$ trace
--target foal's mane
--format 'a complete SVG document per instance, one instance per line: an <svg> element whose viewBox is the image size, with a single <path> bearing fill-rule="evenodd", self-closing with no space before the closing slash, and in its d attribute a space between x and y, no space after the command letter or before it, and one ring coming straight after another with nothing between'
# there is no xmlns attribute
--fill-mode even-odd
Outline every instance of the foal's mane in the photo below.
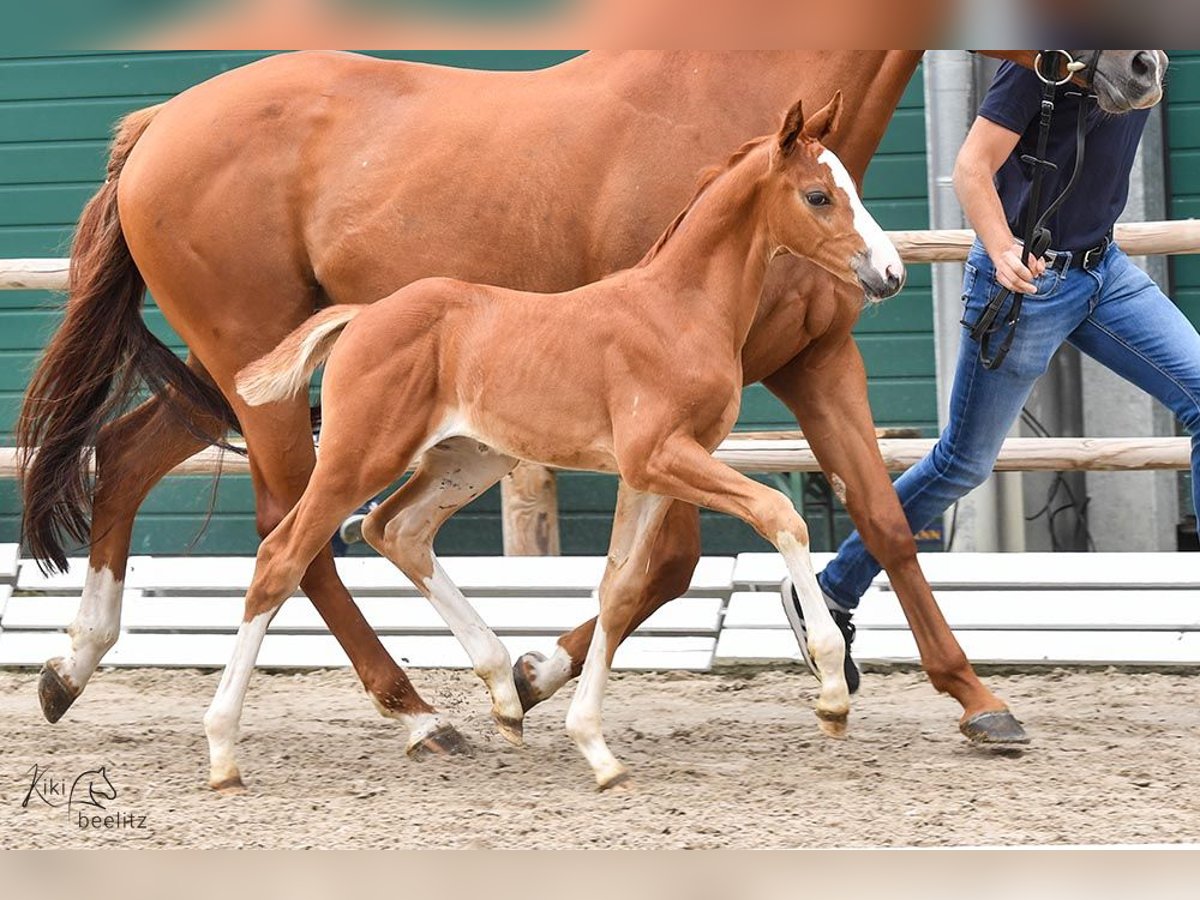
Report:
<svg viewBox="0 0 1200 900"><path fill-rule="evenodd" d="M708 188L723 175L733 169L752 152L775 136L767 135L750 140L737 149L724 164L711 166L701 171L694 195L683 209L667 227L645 255L633 268L640 268L649 264L661 251L681 225L684 220Z"/></svg>

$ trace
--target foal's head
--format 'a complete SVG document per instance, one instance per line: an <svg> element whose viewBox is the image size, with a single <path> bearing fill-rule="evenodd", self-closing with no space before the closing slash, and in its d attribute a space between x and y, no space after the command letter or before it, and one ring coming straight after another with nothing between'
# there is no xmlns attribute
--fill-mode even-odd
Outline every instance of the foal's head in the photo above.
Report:
<svg viewBox="0 0 1200 900"><path fill-rule="evenodd" d="M767 220L772 240L790 253L809 259L843 281L860 285L869 301L878 302L896 294L904 284L905 270L897 250L863 205L853 180L837 156L822 144L838 127L842 105L840 90L826 106L805 120L800 101L792 107L772 145L770 170L764 184Z"/></svg>

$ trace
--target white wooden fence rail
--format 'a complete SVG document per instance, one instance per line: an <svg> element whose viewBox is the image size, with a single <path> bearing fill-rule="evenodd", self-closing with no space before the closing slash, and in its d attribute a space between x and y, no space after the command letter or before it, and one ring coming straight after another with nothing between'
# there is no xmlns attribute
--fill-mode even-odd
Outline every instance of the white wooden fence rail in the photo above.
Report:
<svg viewBox="0 0 1200 900"><path fill-rule="evenodd" d="M1131 255L1174 255L1200 252L1200 219L1118 224L1115 233L1117 242ZM906 262L920 263L961 261L965 259L975 235L971 230L931 230L927 231L896 231L888 233ZM66 290L69 260L62 258L0 259L0 290Z"/></svg>
<svg viewBox="0 0 1200 900"><path fill-rule="evenodd" d="M1005 441L995 467L996 471L1112 471L1185 470L1190 467L1191 444L1188 438L1013 438ZM820 467L806 440L786 440L740 439L735 435L720 445L715 455L734 468L747 473L820 472ZM173 475L245 474L249 472L248 460L243 456L209 448L184 461L172 471ZM932 439L884 438L878 442L886 467L893 472L904 472L926 455L935 443ZM0 447L0 479L17 477L18 452L16 448Z"/></svg>

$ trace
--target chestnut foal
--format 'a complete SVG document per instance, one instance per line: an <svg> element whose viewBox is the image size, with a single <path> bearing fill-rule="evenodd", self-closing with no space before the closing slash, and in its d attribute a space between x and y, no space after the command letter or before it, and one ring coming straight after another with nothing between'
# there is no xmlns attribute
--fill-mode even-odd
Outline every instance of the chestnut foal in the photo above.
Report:
<svg viewBox="0 0 1200 900"><path fill-rule="evenodd" d="M431 548L438 529L454 512L491 487L522 459L556 467L618 473L626 485L614 522L608 568L600 589L600 618L566 725L603 789L622 780L626 771L607 748L600 727L601 702L614 649L636 611L637 591L622 586L644 568L670 498L728 513L745 521L781 551L801 598L822 683L815 710L822 731L843 734L850 701L843 673L844 644L823 602L810 561L806 525L787 498L714 460L711 453L737 419L742 385L741 352L758 307L769 260L782 251L804 256L877 301L897 293L905 274L898 253L863 206L843 165L821 142L835 130L841 109L841 93L806 122L799 102L788 112L781 132L748 143L703 182L694 199L635 268L555 297L438 278L414 282L371 306L335 306L318 313L238 377L238 392L251 407L285 400L306 389L313 370L326 358L322 452L304 495L260 547L234 654L205 719L211 754L210 783L219 790L242 787L233 748L245 689L269 621L347 513L397 479L414 460L421 460L414 476L366 519L363 536L419 587L467 650L475 670L488 685L498 728L519 744L523 714L506 651L441 568ZM444 724L432 715L408 724L418 733L435 734Z"/></svg>

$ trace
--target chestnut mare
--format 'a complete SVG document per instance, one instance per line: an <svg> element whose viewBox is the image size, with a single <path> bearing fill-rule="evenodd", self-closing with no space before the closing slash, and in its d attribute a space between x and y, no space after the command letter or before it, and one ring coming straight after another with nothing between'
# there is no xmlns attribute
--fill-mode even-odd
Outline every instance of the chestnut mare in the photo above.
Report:
<svg viewBox="0 0 1200 900"><path fill-rule="evenodd" d="M779 132L749 142L709 178L638 266L570 292L546 295L438 278L414 282L372 305L337 305L318 313L237 378L238 394L252 408L308 395L309 378L326 357L321 454L301 500L261 545L235 649L205 720L211 755L210 784L220 790L243 787L232 749L247 682L269 622L348 513L394 482L418 459L415 475L365 519L363 537L419 587L467 650L475 670L488 685L500 733L520 744L523 711L505 649L442 569L432 549L439 526L523 461L618 474L626 487L614 523L607 567L600 589L600 616L566 726L604 789L622 780L626 771L609 750L600 729L601 700L613 654L637 613L638 583L670 499L736 515L777 547L798 587L822 684L815 710L824 731L843 735L849 707L842 638L826 607L809 558L807 529L789 499L712 458L738 417L743 381L741 350L756 316L769 261L784 252L804 257L876 302L899 292L905 274L899 254L865 209L845 168L820 142L836 131L843 99L840 94L806 122L800 101L790 109ZM446 724L429 715L408 723L415 737L431 735Z"/></svg>
<svg viewBox="0 0 1200 900"><path fill-rule="evenodd" d="M831 144L858 183L921 56L913 51L589 54L540 73L481 73L320 52L278 56L229 72L123 120L114 143L105 184L84 210L74 245L68 310L28 389L18 441L28 451L23 476L24 540L37 559L60 568L73 541L90 539L90 569L67 656L48 661L38 686L42 710L55 722L77 698L119 632L120 602L134 516L147 492L175 465L238 422L249 448L260 535L268 534L300 497L315 462L305 399L259 407L246 406L234 392L234 376L324 305L371 302L423 276L442 274L527 290L565 291L632 264L688 197L689 178L747 134L764 133L799 88L811 104L842 87L854 117ZM1006 707L980 683L946 625L916 561L915 545L876 446L862 360L851 334L862 299L812 264L786 257L770 267L763 302L742 354L745 382L763 381L797 416L825 469L846 484L848 511L898 593L934 688L951 693L964 708L961 726L975 740L1002 739L1020 731L1011 716L978 717ZM388 715L432 714L358 611L337 575L331 554L320 553L300 583L351 659L367 691ZM700 551L696 508L673 503L639 584L637 621L685 590ZM523 659L518 677L528 703L546 698L580 670L593 634L590 622L564 637L551 660ZM1105 51L1097 82L1105 107L1126 109L1161 95L1157 69L1138 70L1138 51ZM186 368L150 335L139 314L146 285L192 353ZM141 380L156 396L125 415ZM86 462L94 444L98 476L91 486ZM1016 50L1006 54L1029 66L1034 54Z"/></svg>

